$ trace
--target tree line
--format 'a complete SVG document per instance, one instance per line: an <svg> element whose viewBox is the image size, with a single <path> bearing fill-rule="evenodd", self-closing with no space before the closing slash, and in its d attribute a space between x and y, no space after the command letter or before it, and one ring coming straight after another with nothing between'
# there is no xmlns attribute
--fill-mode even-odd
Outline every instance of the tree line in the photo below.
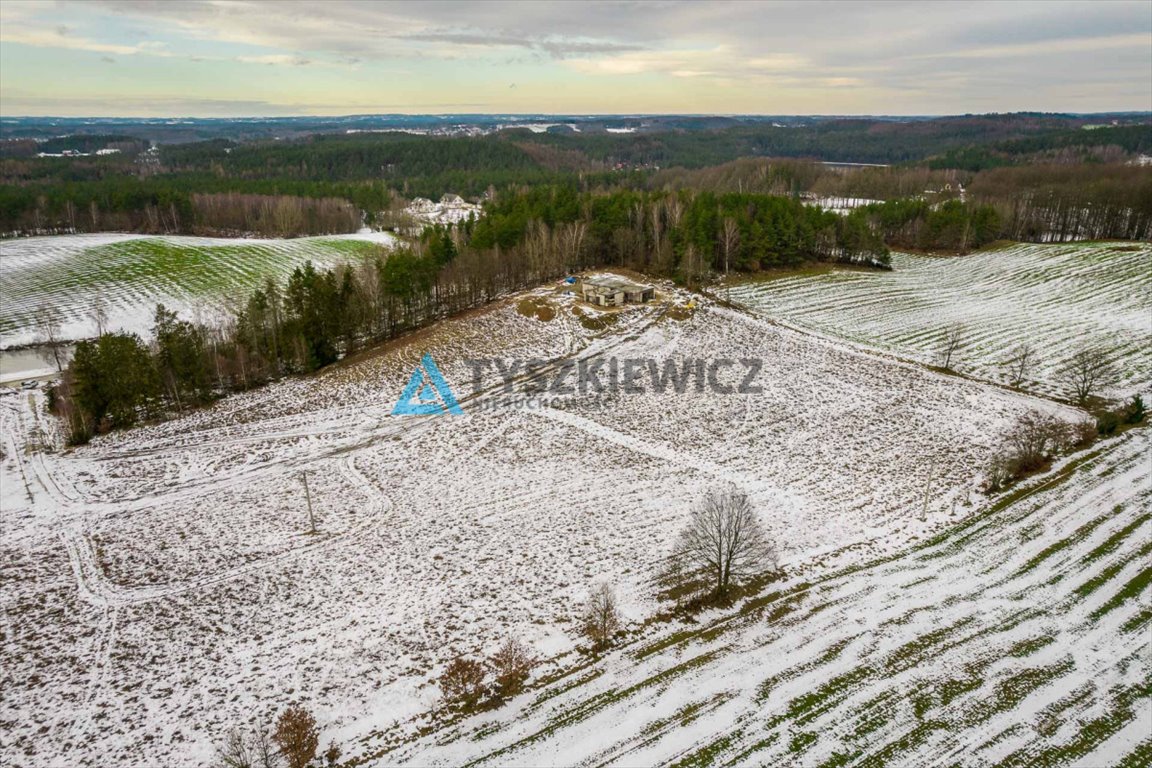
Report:
<svg viewBox="0 0 1152 768"><path fill-rule="evenodd" d="M211 325L184 320L163 306L157 307L149 341L125 332L105 333L77 345L74 357L54 395L54 406L67 422L74 442L83 442L96 433L196 407L228 392L248 389L284 375L314 371L367 344L391 338L444 317L491 301L502 295L593 266L617 264L695 284L716 271L752 270L820 259L883 263L887 253L880 239L846 219L790 199L762 195L658 194L627 191L590 196L571 188L536 188L492 202L489 215L456 228L429 227L414 246L381 252L359 263L322 271L309 263L295 269L284 284L269 280L223 322Z"/></svg>

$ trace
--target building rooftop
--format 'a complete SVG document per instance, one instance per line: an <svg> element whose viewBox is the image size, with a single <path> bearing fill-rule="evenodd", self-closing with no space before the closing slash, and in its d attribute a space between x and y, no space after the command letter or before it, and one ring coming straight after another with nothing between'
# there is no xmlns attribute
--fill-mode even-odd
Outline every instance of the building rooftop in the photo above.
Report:
<svg viewBox="0 0 1152 768"><path fill-rule="evenodd" d="M613 275L599 275L585 278L581 281L585 285L616 291L635 291L644 289L651 286L641 285L621 277Z"/></svg>

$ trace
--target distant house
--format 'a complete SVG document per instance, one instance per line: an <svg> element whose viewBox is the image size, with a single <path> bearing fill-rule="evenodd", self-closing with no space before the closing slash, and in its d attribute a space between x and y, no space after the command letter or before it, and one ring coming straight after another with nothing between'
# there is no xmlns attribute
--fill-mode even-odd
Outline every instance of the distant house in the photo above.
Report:
<svg viewBox="0 0 1152 768"><path fill-rule="evenodd" d="M590 303L602 306L621 306L625 304L646 303L654 298L654 290L652 286L641 285L620 277L612 275L602 275L584 278L581 282L580 290L582 298Z"/></svg>

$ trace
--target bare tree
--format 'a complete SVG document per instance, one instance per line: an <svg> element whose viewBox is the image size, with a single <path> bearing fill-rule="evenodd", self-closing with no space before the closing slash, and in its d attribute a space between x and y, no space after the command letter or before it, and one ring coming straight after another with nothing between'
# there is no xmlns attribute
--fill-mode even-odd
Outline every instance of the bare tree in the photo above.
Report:
<svg viewBox="0 0 1152 768"><path fill-rule="evenodd" d="M739 227L736 221L731 217L726 217L723 221L723 227L721 235L721 240L724 253L724 266L725 276L728 276L730 265L730 260L739 242Z"/></svg>
<svg viewBox="0 0 1152 768"><path fill-rule="evenodd" d="M60 312L55 306L42 302L38 306L35 312L35 326L37 330L37 342L42 345L41 354L47 362L53 362L58 372L63 370L63 349L65 345L61 337L62 325L62 317Z"/></svg>
<svg viewBox="0 0 1152 768"><path fill-rule="evenodd" d="M240 728L234 728L227 734L224 744L217 749L218 764L224 768L278 768L278 754L264 730L258 729L250 736L246 736Z"/></svg>
<svg viewBox="0 0 1152 768"><path fill-rule="evenodd" d="M88 313L90 318L93 322L97 336L101 336L107 332L108 317L107 304L103 297L98 294L93 299L89 307Z"/></svg>
<svg viewBox="0 0 1152 768"><path fill-rule="evenodd" d="M744 492L732 488L711 490L692 514L676 545L671 561L683 584L701 577L709 588L709 596L720 601L727 599L732 586L745 579L765 572L779 570L778 549L758 519L751 502Z"/></svg>
<svg viewBox="0 0 1152 768"><path fill-rule="evenodd" d="M592 642L594 649L599 650L609 645L622 623L614 590L608 583L602 583L593 590L582 617L581 633Z"/></svg>
<svg viewBox="0 0 1152 768"><path fill-rule="evenodd" d="M1067 362L1061 371L1062 382L1073 392L1078 403L1083 406L1101 389L1114 385L1118 379L1118 372L1109 360L1106 351L1098 347L1086 347L1077 351Z"/></svg>
<svg viewBox="0 0 1152 768"><path fill-rule="evenodd" d="M508 698L516 695L522 691L536 661L527 648L521 643L509 637L497 652L488 662L492 668L497 695L503 698Z"/></svg>
<svg viewBox="0 0 1152 768"><path fill-rule="evenodd" d="M946 370L951 370L953 361L958 352L963 345L964 332L963 326L959 324L954 324L948 330L942 342L938 355L938 360L941 367Z"/></svg>
<svg viewBox="0 0 1152 768"><path fill-rule="evenodd" d="M1027 343L1021 343L1014 348L1008 361L1009 371L1012 386L1017 388L1021 386L1027 376L1035 365L1036 357L1033 347Z"/></svg>
<svg viewBox="0 0 1152 768"><path fill-rule="evenodd" d="M257 768L256 758L249 744L248 740L240 729L234 728L227 734L224 744L218 748L217 755L220 763L226 768Z"/></svg>
<svg viewBox="0 0 1152 768"><path fill-rule="evenodd" d="M319 743L319 734L315 718L299 704L293 704L280 715L272 738L287 761L289 768L305 768L316 756Z"/></svg>

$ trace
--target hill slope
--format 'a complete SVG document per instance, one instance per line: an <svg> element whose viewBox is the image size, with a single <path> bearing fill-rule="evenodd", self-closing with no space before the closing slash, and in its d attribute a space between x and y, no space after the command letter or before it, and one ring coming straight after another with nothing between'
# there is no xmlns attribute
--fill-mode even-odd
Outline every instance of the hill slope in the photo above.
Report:
<svg viewBox="0 0 1152 768"><path fill-rule="evenodd" d="M789 583L733 615L669 632L659 641L629 646L502 709L365 762L369 764L460 765L951 765L970 766L1145 765L1152 754L1149 662L1149 537L1152 533L1152 469L1146 460L1152 441L1146 429L1084 454L1032 489L902 556L807 583Z"/></svg>

